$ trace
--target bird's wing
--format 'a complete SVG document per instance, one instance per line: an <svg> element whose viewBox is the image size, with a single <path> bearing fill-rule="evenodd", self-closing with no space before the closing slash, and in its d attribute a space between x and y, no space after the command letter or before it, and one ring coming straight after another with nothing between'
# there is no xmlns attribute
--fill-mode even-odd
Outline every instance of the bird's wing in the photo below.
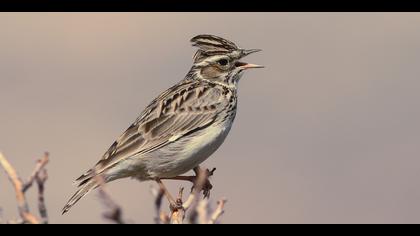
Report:
<svg viewBox="0 0 420 236"><path fill-rule="evenodd" d="M171 88L162 94L151 103L131 126L115 141L97 164L95 168L96 173L101 173L126 158L151 152L168 144L178 139L202 129L212 124L216 118L219 112L223 109L226 102L221 99L224 91L210 86L198 81L185 81Z"/></svg>

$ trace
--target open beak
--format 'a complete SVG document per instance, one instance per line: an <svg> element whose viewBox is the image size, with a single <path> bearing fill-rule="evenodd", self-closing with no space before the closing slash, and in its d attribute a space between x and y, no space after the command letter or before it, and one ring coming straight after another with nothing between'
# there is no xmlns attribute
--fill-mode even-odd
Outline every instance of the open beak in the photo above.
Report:
<svg viewBox="0 0 420 236"><path fill-rule="evenodd" d="M242 69L260 68L264 68L264 66L260 65L253 64L241 62L237 62L236 65L236 67L238 67Z"/></svg>
<svg viewBox="0 0 420 236"><path fill-rule="evenodd" d="M237 62L235 65L240 68L243 69L260 68L264 68L264 66L260 65L253 64L242 62ZM259 49L250 49L248 50L243 50L242 53L242 57L244 57L250 54L255 53L263 50Z"/></svg>

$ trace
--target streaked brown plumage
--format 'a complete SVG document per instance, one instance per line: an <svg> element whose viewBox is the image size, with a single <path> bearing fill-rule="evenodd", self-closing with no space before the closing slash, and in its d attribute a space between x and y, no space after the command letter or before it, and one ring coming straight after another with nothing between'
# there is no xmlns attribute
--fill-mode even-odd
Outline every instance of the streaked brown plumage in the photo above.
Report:
<svg viewBox="0 0 420 236"><path fill-rule="evenodd" d="M172 178L182 174L196 167L213 153L222 144L230 129L236 114L237 96L236 86L244 70L250 68L256 68L260 66L239 62L239 59L258 50L246 50L239 48L233 43L220 37L209 35L199 35L190 40L194 46L200 47L194 56L194 64L185 79L165 91L150 103L131 126L115 141L97 164L83 175L76 180L79 189L72 197L63 209L63 213L67 212L72 206L91 190L97 186L94 177L100 173L107 183L120 178L131 177L141 180L157 180L161 178Z"/></svg>

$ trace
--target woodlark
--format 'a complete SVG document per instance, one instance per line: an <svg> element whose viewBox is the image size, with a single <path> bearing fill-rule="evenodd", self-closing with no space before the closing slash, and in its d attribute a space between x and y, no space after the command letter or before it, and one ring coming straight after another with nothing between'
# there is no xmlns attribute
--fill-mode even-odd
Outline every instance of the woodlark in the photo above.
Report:
<svg viewBox="0 0 420 236"><path fill-rule="evenodd" d="M262 66L241 62L240 59L252 53L260 51L259 49L246 50L238 47L232 42L217 36L209 35L199 35L191 39L192 45L199 48L193 57L193 63L192 67L184 79L161 94L149 104L135 121L111 146L96 165L76 180L79 189L70 199L63 209L63 214L91 190L99 186L94 177L100 174L106 183L121 178L132 177L141 181L154 180L160 183L160 179L183 179L181 175L193 169L197 172L200 164L213 154L224 141L230 130L236 114L237 104L237 85L244 71L251 68L261 68Z"/></svg>

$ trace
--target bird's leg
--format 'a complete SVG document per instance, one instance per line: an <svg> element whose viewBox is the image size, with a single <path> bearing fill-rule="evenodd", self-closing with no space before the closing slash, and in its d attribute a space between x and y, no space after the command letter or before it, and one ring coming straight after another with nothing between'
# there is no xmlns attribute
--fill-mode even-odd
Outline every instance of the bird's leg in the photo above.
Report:
<svg viewBox="0 0 420 236"><path fill-rule="evenodd" d="M199 166L198 166L193 169L194 173L195 171L196 177L195 176L196 181L194 183L192 190L198 185L197 181L199 178L200 174L204 174L205 175L204 182L203 182L201 187L205 198L209 198L210 196L210 192L213 187L213 186L210 182L209 178L213 175L216 169L217 168L214 168L211 170L208 169L204 170Z"/></svg>
<svg viewBox="0 0 420 236"><path fill-rule="evenodd" d="M167 178L160 178L162 179L173 180L177 180L188 181L192 183L193 183L192 192L195 187L201 183L197 183L197 179L198 180L201 173L205 174L204 182L201 187L205 198L209 198L210 196L210 191L213 187L209 180L209 177L213 175L216 168L214 168L211 170L208 169L204 170L199 166L198 166L193 169L194 173L195 171L195 176L179 176Z"/></svg>
<svg viewBox="0 0 420 236"><path fill-rule="evenodd" d="M159 179L156 179L156 181L164 193L164 194L168 200L170 204L171 208L172 209L176 208L177 204L176 202L161 180L161 179L157 178Z"/></svg>

